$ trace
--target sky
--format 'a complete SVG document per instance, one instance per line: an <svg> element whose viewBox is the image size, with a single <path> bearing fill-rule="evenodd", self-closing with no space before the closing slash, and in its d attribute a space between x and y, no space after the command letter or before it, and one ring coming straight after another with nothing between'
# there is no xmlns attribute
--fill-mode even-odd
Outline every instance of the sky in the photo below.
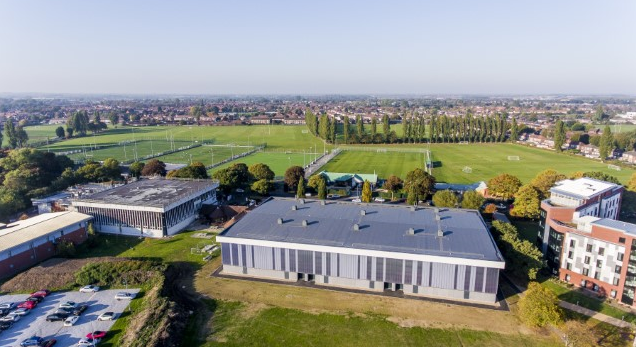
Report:
<svg viewBox="0 0 637 347"><path fill-rule="evenodd" d="M484 1L459 0L421 1L160 1L60 1L0 0L0 93L220 94L510 94L636 94L636 2L632 0Z"/></svg>

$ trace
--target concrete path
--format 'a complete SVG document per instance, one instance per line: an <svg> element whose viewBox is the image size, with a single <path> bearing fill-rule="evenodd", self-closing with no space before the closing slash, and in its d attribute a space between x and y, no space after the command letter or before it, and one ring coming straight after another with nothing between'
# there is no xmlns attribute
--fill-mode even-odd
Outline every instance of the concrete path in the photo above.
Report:
<svg viewBox="0 0 637 347"><path fill-rule="evenodd" d="M559 304L560 307L591 317L598 320L618 327L625 328L629 328L633 326L631 323L623 321L619 319L605 315L601 313L564 301L560 301Z"/></svg>

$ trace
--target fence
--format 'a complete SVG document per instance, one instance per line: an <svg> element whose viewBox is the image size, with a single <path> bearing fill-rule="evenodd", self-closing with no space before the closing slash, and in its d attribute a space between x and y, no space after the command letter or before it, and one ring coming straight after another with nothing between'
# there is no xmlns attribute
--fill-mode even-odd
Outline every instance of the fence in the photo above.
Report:
<svg viewBox="0 0 637 347"><path fill-rule="evenodd" d="M323 155L316 160L305 167L305 179L309 178L312 174L318 172L318 170L328 162L335 157L341 152L341 148L337 148L328 153Z"/></svg>
<svg viewBox="0 0 637 347"><path fill-rule="evenodd" d="M265 143L256 147L249 151L236 155L232 156L221 161L207 166L206 165L206 169L211 169L219 166L232 161L239 158L245 157L259 151L261 151L266 147Z"/></svg>

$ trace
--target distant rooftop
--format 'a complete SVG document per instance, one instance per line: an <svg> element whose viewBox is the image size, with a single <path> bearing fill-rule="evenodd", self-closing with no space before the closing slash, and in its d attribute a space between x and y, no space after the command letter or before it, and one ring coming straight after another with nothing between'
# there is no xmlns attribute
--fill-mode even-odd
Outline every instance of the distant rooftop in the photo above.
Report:
<svg viewBox="0 0 637 347"><path fill-rule="evenodd" d="M224 237L272 241L406 253L504 262L480 214L474 210L452 209L439 209L440 223L444 236L438 237L438 227L434 208L419 208L412 212L411 207L383 204L358 204L346 202L329 202L323 205L318 201L306 200L303 205L293 199L275 198L264 203L244 216L241 220L222 233ZM359 226L359 231L354 230L355 223ZM307 226L302 226L303 220L307 220ZM283 224L278 224L279 217L283 220ZM408 233L409 229L413 229L413 236Z"/></svg>
<svg viewBox="0 0 637 347"><path fill-rule="evenodd" d="M607 218L603 219L599 219L590 223L594 225L598 225L624 232L624 233L635 236L636 234L637 225Z"/></svg>
<svg viewBox="0 0 637 347"><path fill-rule="evenodd" d="M77 212L66 211L64 212L46 213L27 219L8 224L2 229L0 229L0 252L7 250L40 237L56 231L71 225L92 219L91 216Z"/></svg>
<svg viewBox="0 0 637 347"><path fill-rule="evenodd" d="M366 180L373 184L377 182L378 177L375 173L373 174L351 173L342 173L334 172L322 171L318 174L324 175L330 182L346 181L352 178L355 182L362 183Z"/></svg>
<svg viewBox="0 0 637 347"><path fill-rule="evenodd" d="M574 180L565 180L557 182L555 186L549 190L553 193L558 193L577 198L589 199L604 192L618 187L618 185L612 183L590 178L585 177Z"/></svg>
<svg viewBox="0 0 637 347"><path fill-rule="evenodd" d="M182 198L204 190L214 188L217 183L211 180L185 180L163 179L143 179L129 184L116 187L74 200L78 202L107 203L112 204L142 206L157 207L165 207L177 201Z"/></svg>

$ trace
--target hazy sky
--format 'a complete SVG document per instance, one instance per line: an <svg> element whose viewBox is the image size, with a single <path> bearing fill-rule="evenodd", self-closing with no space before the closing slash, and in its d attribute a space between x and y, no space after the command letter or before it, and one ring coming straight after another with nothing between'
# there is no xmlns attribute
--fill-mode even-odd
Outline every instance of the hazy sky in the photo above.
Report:
<svg viewBox="0 0 637 347"><path fill-rule="evenodd" d="M56 1L0 0L0 92L104 93L305 94L343 93L485 94L612 93L635 94L636 72L636 12L634 0L482 1L276 1Z"/></svg>

